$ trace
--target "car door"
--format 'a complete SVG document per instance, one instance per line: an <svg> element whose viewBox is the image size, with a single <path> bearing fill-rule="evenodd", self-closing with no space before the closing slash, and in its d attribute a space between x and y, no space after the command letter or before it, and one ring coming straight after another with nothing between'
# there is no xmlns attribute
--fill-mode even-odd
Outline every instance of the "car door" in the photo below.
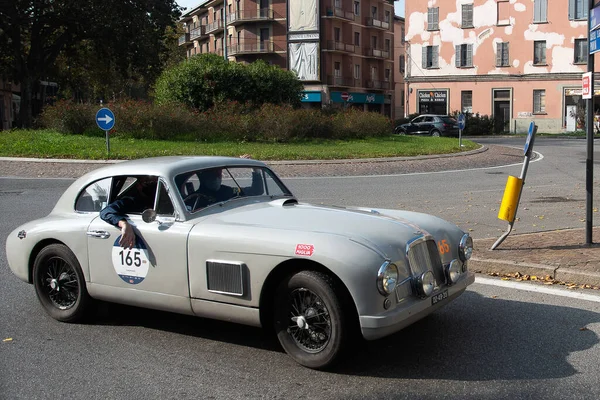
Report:
<svg viewBox="0 0 600 400"><path fill-rule="evenodd" d="M407 134L418 134L420 129L420 125L423 121L423 117L415 117L408 126L407 130Z"/></svg>
<svg viewBox="0 0 600 400"><path fill-rule="evenodd" d="M424 134L428 135L430 132L434 127L435 118L431 116L426 116L428 117L424 117L424 120L422 124L421 122L420 129L420 134Z"/></svg>
<svg viewBox="0 0 600 400"><path fill-rule="evenodd" d="M130 249L123 248L118 244L121 234L120 229L102 220L99 216L92 221L87 231L90 272L90 293L101 299L171 311L191 313L187 268L187 236L193 225L177 219L165 180L158 181L154 206L161 222L144 223L141 213L128 212L128 220L132 225L136 234L136 245ZM111 194L113 201L118 195Z"/></svg>

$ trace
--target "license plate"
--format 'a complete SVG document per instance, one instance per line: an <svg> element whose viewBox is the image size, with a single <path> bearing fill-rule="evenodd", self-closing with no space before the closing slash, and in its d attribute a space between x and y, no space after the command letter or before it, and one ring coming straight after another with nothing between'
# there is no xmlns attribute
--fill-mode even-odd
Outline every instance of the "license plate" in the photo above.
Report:
<svg viewBox="0 0 600 400"><path fill-rule="evenodd" d="M433 306L434 305L439 302L447 298L448 296L448 290L444 290L444 291L437 294L433 296L432 296L431 300Z"/></svg>

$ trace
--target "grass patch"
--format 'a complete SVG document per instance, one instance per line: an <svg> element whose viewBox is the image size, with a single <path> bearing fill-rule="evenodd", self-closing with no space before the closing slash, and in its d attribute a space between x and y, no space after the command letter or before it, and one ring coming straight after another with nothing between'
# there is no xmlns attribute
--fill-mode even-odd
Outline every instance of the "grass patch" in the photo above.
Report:
<svg viewBox="0 0 600 400"><path fill-rule="evenodd" d="M393 136L378 138L347 140L309 140L291 143L221 142L193 142L149 140L142 139L110 138L110 157L107 157L105 138L80 135L65 135L52 130L13 130L0 132L0 156L77 159L134 159L147 157L177 155L216 155L237 157L246 154L257 160L304 160L396 157L454 153L476 149L479 145L468 140L463 140L461 149L456 138L415 137L411 136Z"/></svg>

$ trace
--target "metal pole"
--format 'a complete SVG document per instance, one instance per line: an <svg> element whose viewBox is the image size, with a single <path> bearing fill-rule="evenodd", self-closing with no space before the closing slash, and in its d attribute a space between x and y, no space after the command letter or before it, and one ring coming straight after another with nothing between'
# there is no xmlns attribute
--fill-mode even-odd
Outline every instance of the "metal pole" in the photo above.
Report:
<svg viewBox="0 0 600 400"><path fill-rule="evenodd" d="M109 131L107 130L105 131L106 139L107 157L108 159L110 156L110 148L109 135Z"/></svg>
<svg viewBox="0 0 600 400"><path fill-rule="evenodd" d="M592 98L586 100L586 131L587 147L586 170L586 245L591 245L593 242L592 236L593 224L593 169L594 125L594 98L595 86L594 71L595 67L594 62L594 54L590 55L588 45L588 54L587 71L592 73L592 78L590 84L590 89L592 93ZM592 27L590 22L595 1L589 1L588 26L588 36Z"/></svg>

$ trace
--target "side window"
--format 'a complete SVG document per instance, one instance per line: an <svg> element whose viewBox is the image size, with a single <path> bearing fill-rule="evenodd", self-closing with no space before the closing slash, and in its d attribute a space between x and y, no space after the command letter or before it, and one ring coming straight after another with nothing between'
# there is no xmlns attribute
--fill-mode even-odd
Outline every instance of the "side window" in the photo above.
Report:
<svg viewBox="0 0 600 400"><path fill-rule="evenodd" d="M158 194L158 198L156 204L156 211L158 215L167 215L171 216L174 215L174 207L172 202L169 196L164 182L160 181L159 184Z"/></svg>
<svg viewBox="0 0 600 400"><path fill-rule="evenodd" d="M75 211L82 212L98 212L106 206L108 201L111 183L111 178L107 178L93 183L87 186L79 195L75 204Z"/></svg>

